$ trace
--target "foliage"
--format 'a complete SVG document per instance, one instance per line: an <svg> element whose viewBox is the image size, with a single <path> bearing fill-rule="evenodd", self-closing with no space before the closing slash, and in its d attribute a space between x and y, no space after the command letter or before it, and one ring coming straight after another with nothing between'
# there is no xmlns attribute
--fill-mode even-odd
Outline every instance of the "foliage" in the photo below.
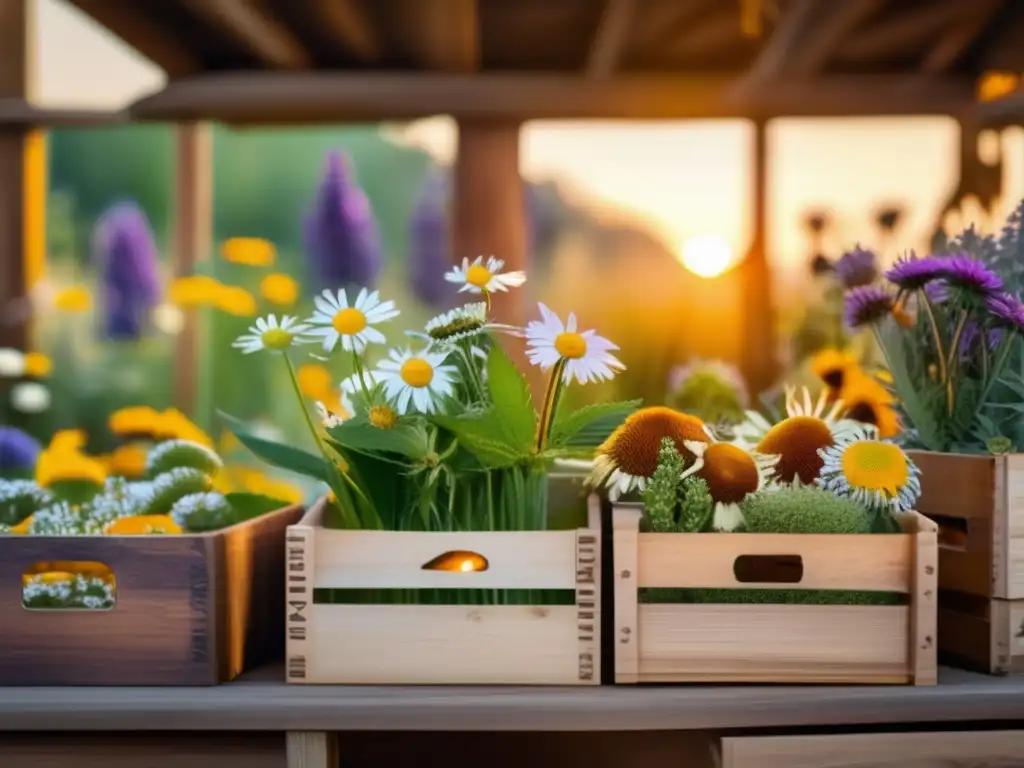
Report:
<svg viewBox="0 0 1024 768"><path fill-rule="evenodd" d="M697 361L689 365L677 367L670 375L668 404L677 409L698 417L707 423L729 425L742 421L748 402L748 396L741 374L733 367L717 361Z"/></svg>
<svg viewBox="0 0 1024 768"><path fill-rule="evenodd" d="M650 531L663 533L672 532L697 533L707 530L713 511L713 504L707 484L703 479L694 476L681 478L686 466L685 458L678 452L673 438L667 437L662 439L659 451L657 468L643 493L645 524Z"/></svg>

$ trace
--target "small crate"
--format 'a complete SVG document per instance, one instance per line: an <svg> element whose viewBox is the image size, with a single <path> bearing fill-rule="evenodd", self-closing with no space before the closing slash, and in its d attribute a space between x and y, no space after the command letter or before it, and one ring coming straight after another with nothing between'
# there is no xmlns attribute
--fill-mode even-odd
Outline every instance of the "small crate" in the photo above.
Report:
<svg viewBox="0 0 1024 768"><path fill-rule="evenodd" d="M284 642L284 546L286 527L300 519L303 509L295 505L216 532L162 536L0 536L0 686L39 686L97 685L204 686L228 681L246 670L282 657ZM107 610L32 610L22 605L22 576L34 566L55 561L66 563L100 563L112 571L116 586L115 605Z"/></svg>
<svg viewBox="0 0 1024 768"><path fill-rule="evenodd" d="M938 612L939 658L944 663L993 675L1024 674L1024 600L1011 601L985 598L954 592L940 590Z"/></svg>
<svg viewBox="0 0 1024 768"><path fill-rule="evenodd" d="M598 501L590 500L587 528L561 531L507 532L411 532L340 530L324 528L325 500L320 500L299 523L287 529L287 682L299 684L477 684L596 685L600 683L600 518ZM574 605L368 604L319 603L314 600L314 589L389 590L439 589L464 590L574 590ZM423 565L448 552L469 552L486 558L488 569L472 572L424 570Z"/></svg>
<svg viewBox="0 0 1024 768"><path fill-rule="evenodd" d="M928 685L936 683L936 526L916 512L899 516L903 533L881 535L721 533L639 533L641 509L638 505L617 505L613 512L613 564L615 627L615 683L672 682L730 683L875 683ZM647 604L638 601L640 588L707 588L860 590L909 594L909 605ZM752 567L757 570L791 566L799 570L786 583L742 582L737 574Z"/></svg>

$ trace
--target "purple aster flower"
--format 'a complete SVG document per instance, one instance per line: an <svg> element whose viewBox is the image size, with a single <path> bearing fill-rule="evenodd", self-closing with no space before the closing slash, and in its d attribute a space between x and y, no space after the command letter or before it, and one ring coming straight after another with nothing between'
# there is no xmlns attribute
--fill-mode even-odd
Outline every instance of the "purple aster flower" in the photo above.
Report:
<svg viewBox="0 0 1024 768"><path fill-rule="evenodd" d="M950 285L987 294L994 293L1002 290L1004 286L1001 278L993 272L980 261L966 254L959 254L942 259L945 266L944 278Z"/></svg>
<svg viewBox="0 0 1024 768"><path fill-rule="evenodd" d="M151 311L159 301L162 289L158 266L158 253L150 224L144 211L134 202L129 201L114 204L98 219L93 231L93 257L100 271L106 333L111 339L126 340L138 339L142 335Z"/></svg>
<svg viewBox="0 0 1024 768"><path fill-rule="evenodd" d="M337 289L354 285L371 287L374 283L381 267L382 252L379 232L367 197L352 177L348 158L338 153L330 153L327 158L325 173L315 199L305 218L304 225L304 243L308 256L311 275L316 290Z"/></svg>
<svg viewBox="0 0 1024 768"><path fill-rule="evenodd" d="M969 321L964 324L959 341L959 356L961 360L973 358L981 343L983 329L981 325L974 321ZM1002 328L990 328L985 331L984 335L989 352L994 351L1002 340L1004 333Z"/></svg>
<svg viewBox="0 0 1024 768"><path fill-rule="evenodd" d="M419 199L414 208L410 222L410 234L409 274L412 291L419 299L432 308L439 309L448 304L453 294L450 283L445 280L444 275L452 262L449 237L447 202L447 186L444 176L434 172L424 183Z"/></svg>
<svg viewBox="0 0 1024 768"><path fill-rule="evenodd" d="M1016 297L1008 293L1003 293L985 297L985 307L990 314L993 321L1000 326L1015 329L1019 331L1024 331L1024 304Z"/></svg>
<svg viewBox="0 0 1024 768"><path fill-rule="evenodd" d="M945 277L947 268L947 259L935 256L921 258L911 255L910 257L897 260L893 267L886 271L884 275L885 279L896 286L901 291L909 291L918 290L927 286L933 281Z"/></svg>
<svg viewBox="0 0 1024 768"><path fill-rule="evenodd" d="M924 289L924 293L929 301L934 304L940 304L947 301L949 297L949 286L942 280L936 280L927 284Z"/></svg>
<svg viewBox="0 0 1024 768"><path fill-rule="evenodd" d="M15 472L27 472L34 469L41 447L35 439L26 433L14 427L0 426L0 473Z"/></svg>
<svg viewBox="0 0 1024 768"><path fill-rule="evenodd" d="M876 254L872 250L863 249L858 245L852 250L845 253L837 260L833 266L836 277L842 286L847 290L873 283L878 275Z"/></svg>
<svg viewBox="0 0 1024 768"><path fill-rule="evenodd" d="M857 287L847 293L845 299L846 323L849 328L854 329L877 323L891 315L894 305L894 297L883 288L869 285Z"/></svg>

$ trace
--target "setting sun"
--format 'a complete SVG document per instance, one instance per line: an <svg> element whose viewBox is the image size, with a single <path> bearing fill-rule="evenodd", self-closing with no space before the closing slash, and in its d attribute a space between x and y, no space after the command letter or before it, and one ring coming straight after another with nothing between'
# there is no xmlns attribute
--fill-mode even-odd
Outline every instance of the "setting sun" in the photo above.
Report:
<svg viewBox="0 0 1024 768"><path fill-rule="evenodd" d="M716 235L698 235L688 239L683 246L681 260L683 265L696 275L707 278L717 277L729 269L733 264L733 251L728 242Z"/></svg>

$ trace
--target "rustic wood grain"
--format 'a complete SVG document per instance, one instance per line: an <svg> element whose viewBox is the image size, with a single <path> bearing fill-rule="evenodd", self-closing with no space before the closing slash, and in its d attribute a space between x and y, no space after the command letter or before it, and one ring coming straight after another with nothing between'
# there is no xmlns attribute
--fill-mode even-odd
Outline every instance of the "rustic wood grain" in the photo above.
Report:
<svg viewBox="0 0 1024 768"><path fill-rule="evenodd" d="M0 640L0 685L212 685L232 678L243 670L280 658L283 648L284 530L301 515L301 507L292 507L215 533L175 536L10 536L0 537L0 615L4 616ZM113 571L117 589L115 606L107 611L26 610L22 605L22 574L35 563L55 560L102 562Z"/></svg>

